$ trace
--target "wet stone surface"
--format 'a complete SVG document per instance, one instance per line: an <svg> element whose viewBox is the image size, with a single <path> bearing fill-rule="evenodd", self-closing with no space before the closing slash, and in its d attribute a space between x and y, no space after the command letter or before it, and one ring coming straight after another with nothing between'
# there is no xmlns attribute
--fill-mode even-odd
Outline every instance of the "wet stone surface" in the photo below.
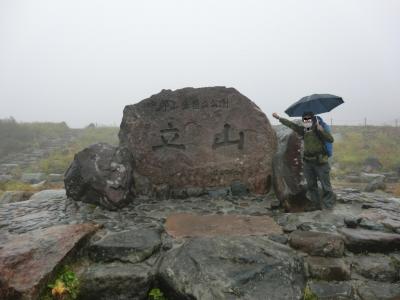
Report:
<svg viewBox="0 0 400 300"><path fill-rule="evenodd" d="M63 190L42 192L25 201L0 204L0 244L6 248L11 236L15 238L36 232L51 230L58 225L90 223L101 225L101 229L84 245L82 255L86 255L87 264L80 264L81 257L76 256L77 272L84 282L82 299L104 299L111 297L122 299L143 299L151 287L159 286L173 299L208 299L213 296L222 299L234 299L240 296L244 299L265 299L265 295L270 293L274 299L283 299L288 295L294 299L302 299L302 293L308 281L310 289L321 299L392 299L398 295L400 264L399 233L400 199L384 193L367 193L352 189L336 190L339 200L332 210L295 213L286 213L275 204L273 196L211 196L194 197L178 200L158 200L151 198L138 198L121 210L109 211L94 205L68 199ZM175 216L190 216L189 220L202 220L208 222L213 219L224 228L239 220L247 226L229 227L233 235L225 236L226 232L215 230L213 236L195 236L199 228L191 228ZM168 230L168 223L172 219L179 228L187 231L181 238ZM284 290L275 289L273 282L284 282L289 286L293 283L295 288ZM130 290L131 282L129 278L137 279L141 290ZM199 278L204 281L204 289L199 289L195 283ZM254 220L258 231L247 229ZM266 278L273 279L268 287ZM299 243L292 244L296 235ZM369 249L378 253L365 253ZM330 255L341 258L322 257Z"/></svg>
<svg viewBox="0 0 400 300"><path fill-rule="evenodd" d="M202 236L213 236L226 235L230 236L247 235L275 235L283 233L281 228L271 217L265 216L251 216L229 215L204 215L202 216L185 213L181 213L179 214L174 214L168 217L165 225L167 233L176 238Z"/></svg>

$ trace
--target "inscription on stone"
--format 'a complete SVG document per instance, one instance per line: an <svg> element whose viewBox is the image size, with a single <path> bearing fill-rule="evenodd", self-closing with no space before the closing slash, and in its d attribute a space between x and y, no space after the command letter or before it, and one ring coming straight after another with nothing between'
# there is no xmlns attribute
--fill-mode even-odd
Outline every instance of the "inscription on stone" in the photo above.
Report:
<svg viewBox="0 0 400 300"><path fill-rule="evenodd" d="M156 111L168 112L169 111L175 110L177 109L177 105L175 101L166 99L168 100L164 100L160 101L159 105L157 106Z"/></svg>
<svg viewBox="0 0 400 300"><path fill-rule="evenodd" d="M242 150L244 145L244 132L242 131L239 132L239 139L235 140L231 140L229 139L229 135L231 130L231 126L228 124L224 124L224 128L222 133L219 133L214 136L214 141L212 147L214 149L225 146L236 145L237 143L239 151L240 150Z"/></svg>
<svg viewBox="0 0 400 300"><path fill-rule="evenodd" d="M249 99L233 88L217 87L207 87L203 88L187 88L176 90L164 90L124 109L124 115L120 128L120 145L128 147L135 156L135 171L146 185L138 187L138 193L150 193L164 186L171 190L178 190L198 187L204 189L230 186L232 182L239 181L248 187L250 192L262 194L267 193L270 189L269 179L272 175L271 161L276 149L276 137L274 131L264 113Z"/></svg>
<svg viewBox="0 0 400 300"><path fill-rule="evenodd" d="M161 149L161 148L168 147L178 149L186 149L185 145L175 143L175 142L179 137L179 129L173 127L172 123L168 123L168 128L160 130L160 135L162 143L163 144L152 146L153 151L154 150Z"/></svg>
<svg viewBox="0 0 400 300"><path fill-rule="evenodd" d="M194 97L191 98L184 98L179 105L179 102L171 99L164 99L158 102L160 103L151 102L147 104L148 108L155 111L160 112L169 112L174 111L178 109L187 110L197 110L211 108L218 108L229 109L229 98L222 98L218 99L214 98L208 99L201 99Z"/></svg>

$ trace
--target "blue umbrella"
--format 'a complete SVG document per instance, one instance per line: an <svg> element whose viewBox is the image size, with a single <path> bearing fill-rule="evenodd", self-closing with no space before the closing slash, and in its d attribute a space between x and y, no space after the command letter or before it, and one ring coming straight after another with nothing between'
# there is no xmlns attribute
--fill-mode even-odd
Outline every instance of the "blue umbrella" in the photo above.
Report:
<svg viewBox="0 0 400 300"><path fill-rule="evenodd" d="M342 98L334 95L326 94L312 94L312 95L304 97L299 100L286 109L285 113L292 117L297 117L302 116L304 112L312 112L315 114L319 114L331 111L331 110L344 102Z"/></svg>

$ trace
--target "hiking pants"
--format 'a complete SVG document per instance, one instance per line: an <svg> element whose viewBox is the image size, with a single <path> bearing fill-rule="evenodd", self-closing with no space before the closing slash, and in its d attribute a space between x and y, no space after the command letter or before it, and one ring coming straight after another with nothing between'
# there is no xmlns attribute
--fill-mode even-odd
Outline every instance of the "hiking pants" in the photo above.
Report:
<svg viewBox="0 0 400 300"><path fill-rule="evenodd" d="M309 193L311 202L313 206L320 208L332 208L335 202L335 198L330 181L330 167L329 163L318 164L317 162L304 161L304 175L306 179L307 185L307 189ZM320 181L322 188L322 197L320 197L318 186L318 180Z"/></svg>

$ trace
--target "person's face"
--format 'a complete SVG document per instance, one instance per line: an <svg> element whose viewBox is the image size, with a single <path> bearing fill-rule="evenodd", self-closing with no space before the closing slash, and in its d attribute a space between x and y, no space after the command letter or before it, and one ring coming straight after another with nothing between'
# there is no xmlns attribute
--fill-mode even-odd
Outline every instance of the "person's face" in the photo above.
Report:
<svg viewBox="0 0 400 300"><path fill-rule="evenodd" d="M309 128L311 128L313 123L312 122L312 116L307 116L307 115L303 117L303 123L304 127Z"/></svg>

